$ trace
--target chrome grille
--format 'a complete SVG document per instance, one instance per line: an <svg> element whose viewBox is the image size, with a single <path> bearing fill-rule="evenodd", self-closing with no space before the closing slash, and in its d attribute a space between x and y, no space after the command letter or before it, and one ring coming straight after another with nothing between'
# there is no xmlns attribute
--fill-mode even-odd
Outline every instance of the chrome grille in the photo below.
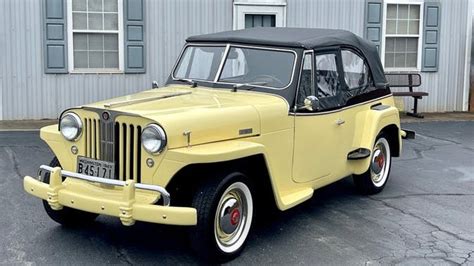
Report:
<svg viewBox="0 0 474 266"><path fill-rule="evenodd" d="M133 179L140 184L141 180L141 126L114 121L113 117L107 121L100 120L95 118L83 118L84 128L83 127L85 146L85 151L84 155L89 158L107 161L115 163L115 179L122 180L128 180Z"/></svg>

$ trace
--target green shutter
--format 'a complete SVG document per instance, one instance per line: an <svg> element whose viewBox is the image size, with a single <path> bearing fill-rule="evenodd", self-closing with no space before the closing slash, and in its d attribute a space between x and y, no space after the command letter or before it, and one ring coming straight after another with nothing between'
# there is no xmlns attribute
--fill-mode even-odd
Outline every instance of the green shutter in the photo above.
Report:
<svg viewBox="0 0 474 266"><path fill-rule="evenodd" d="M66 0L43 0L43 27L44 59L45 73L60 74L68 73L67 62L66 14Z"/></svg>
<svg viewBox="0 0 474 266"><path fill-rule="evenodd" d="M124 0L124 22L125 56L124 60L125 66L125 73L145 73L145 45L144 4L145 6L144 0Z"/></svg>
<svg viewBox="0 0 474 266"><path fill-rule="evenodd" d="M438 71L439 60L440 24L440 14L441 16L440 3L438 2L425 2L424 11L423 37L422 52L422 72L434 72Z"/></svg>
<svg viewBox="0 0 474 266"><path fill-rule="evenodd" d="M382 21L383 15L382 17L383 7L382 0L366 0L365 16L365 20L364 35L365 39L372 41L376 46L380 54L380 48L382 41Z"/></svg>

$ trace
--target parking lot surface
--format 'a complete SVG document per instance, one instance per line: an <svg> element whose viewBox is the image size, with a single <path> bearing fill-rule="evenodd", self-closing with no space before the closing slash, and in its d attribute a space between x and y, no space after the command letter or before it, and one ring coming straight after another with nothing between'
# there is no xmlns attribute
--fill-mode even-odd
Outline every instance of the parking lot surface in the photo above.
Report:
<svg viewBox="0 0 474 266"><path fill-rule="evenodd" d="M377 195L367 197L356 194L351 178L347 178L317 191L312 199L292 209L270 217L261 217L261 223L254 227L244 253L229 264L266 265L272 264L355 265L401 264L405 265L458 264L474 265L474 122L428 122L403 124L404 128L417 130L417 139L404 142L403 156L394 160L390 179L384 191ZM0 200L1 204L0 227L0 264L81 264L86 265L109 264L188 264L199 263L186 245L187 232L184 228L140 223L130 227L123 227L118 219L100 216L94 224L78 228L63 228L48 218L39 200L26 194L22 187L23 175L35 175L39 165L49 163L53 155L40 139L37 132L0 132Z"/></svg>

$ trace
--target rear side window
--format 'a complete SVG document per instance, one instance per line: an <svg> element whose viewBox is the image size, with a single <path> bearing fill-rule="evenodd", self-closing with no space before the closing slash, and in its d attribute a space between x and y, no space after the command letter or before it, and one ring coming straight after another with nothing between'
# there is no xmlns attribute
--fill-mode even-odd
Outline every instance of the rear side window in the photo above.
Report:
<svg viewBox="0 0 474 266"><path fill-rule="evenodd" d="M339 88L339 77L337 69L336 54L330 53L326 54L321 54L316 56L316 78L318 97L327 97L336 96L338 92Z"/></svg>
<svg viewBox="0 0 474 266"><path fill-rule="evenodd" d="M367 65L364 60L360 56L353 52L348 50L342 50L341 52L345 82L350 90L356 89L365 88L369 85L369 71Z"/></svg>

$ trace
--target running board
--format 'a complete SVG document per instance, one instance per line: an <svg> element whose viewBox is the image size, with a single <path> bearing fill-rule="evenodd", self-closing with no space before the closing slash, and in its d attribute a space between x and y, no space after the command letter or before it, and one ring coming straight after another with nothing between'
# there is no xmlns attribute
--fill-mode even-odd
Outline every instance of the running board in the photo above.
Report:
<svg viewBox="0 0 474 266"><path fill-rule="evenodd" d="M348 153L347 158L349 160L356 160L368 158L370 156L371 152L369 149L363 148L358 148Z"/></svg>

